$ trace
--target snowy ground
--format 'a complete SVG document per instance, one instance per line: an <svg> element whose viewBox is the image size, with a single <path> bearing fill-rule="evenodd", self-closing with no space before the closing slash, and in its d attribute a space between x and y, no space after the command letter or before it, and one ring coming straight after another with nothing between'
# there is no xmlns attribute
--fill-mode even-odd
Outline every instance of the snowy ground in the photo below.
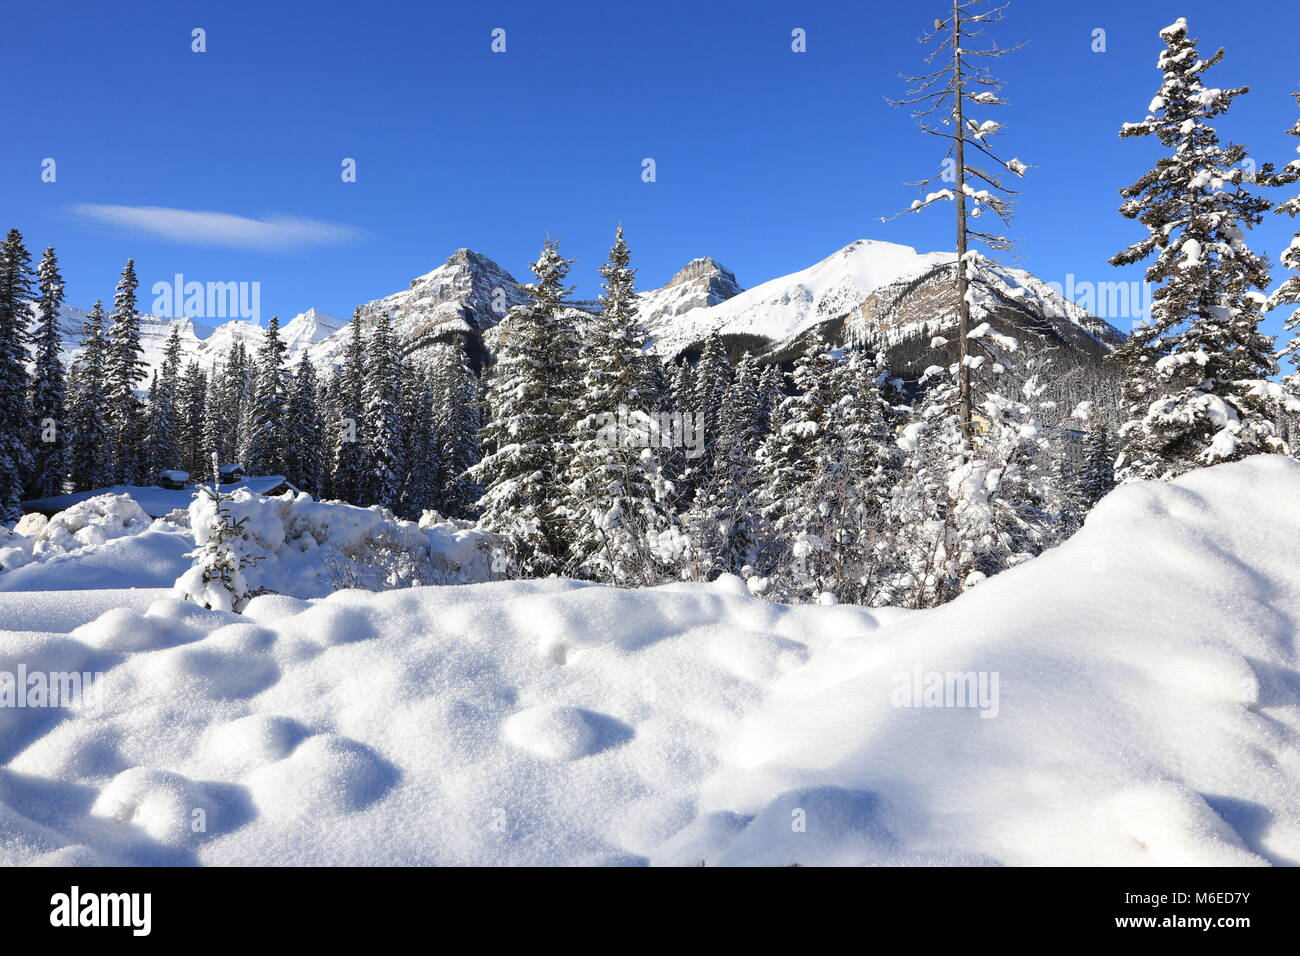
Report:
<svg viewBox="0 0 1300 956"><path fill-rule="evenodd" d="M336 593L324 599L256 598L243 616L198 610L160 589L0 592L0 670L103 672L84 711L0 708L0 863L411 864L1248 864L1300 863L1300 665L1300 464L1274 456L1197 472L1172 484L1127 486L1103 501L1074 540L932 612L777 606L749 596L738 580L628 592L558 580ZM973 699L926 695L948 675L972 675Z"/></svg>

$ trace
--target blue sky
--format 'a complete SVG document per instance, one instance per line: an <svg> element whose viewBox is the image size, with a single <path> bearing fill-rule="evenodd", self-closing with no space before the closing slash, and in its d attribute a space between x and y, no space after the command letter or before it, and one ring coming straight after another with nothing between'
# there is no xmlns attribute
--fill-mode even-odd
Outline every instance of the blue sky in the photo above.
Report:
<svg viewBox="0 0 1300 956"><path fill-rule="evenodd" d="M60 252L71 305L109 297L124 259L134 255L144 288L179 271L192 281L260 281L262 315L287 317L312 305L343 317L358 303L397 290L463 245L488 254L520 278L548 232L575 258L579 295L592 295L617 222L624 224L644 288L660 285L690 258L708 254L730 267L745 287L811 264L858 237L886 239L928 250L953 248L950 206L880 223L916 193L904 184L937 170L943 147L883 99L903 93L899 74L923 69L916 37L946 3L779 2L533 3L143 2L126 5L53 2L9 4L0 41L0 58L24 95L6 100L6 133L0 146L0 226L21 228L34 251L52 242ZM1219 127L1225 136L1245 141L1258 160L1290 161L1300 69L1293 43L1294 0L1264 0L1239 19L1206 0L1093 0L1087 4L1018 0L994 35L1029 45L998 65L1011 106L993 112L1009 129L999 148L1032 164L1012 231L1023 241L1018 262L1050 282L1133 279L1106 265L1106 258L1142 233L1140 226L1118 216L1116 190L1149 168L1156 144L1118 139L1120 123L1141 118L1158 84L1156 31L1182 14L1206 51L1225 45L1227 61L1209 75L1215 86L1252 85ZM251 230L232 220L215 221L232 245L169 239L86 215L87 204L205 211L277 223ZM1275 259L1296 224L1272 215L1252 243ZM506 53L491 53L491 30L506 29ZM791 29L807 32L807 53L791 52ZM340 181L345 156L357 160L357 182ZM207 52L190 51L194 27L206 29ZM57 181L41 182L41 161L56 159ZM656 160L657 182L641 182L641 162ZM1106 30L1106 53L1091 52L1095 28Z"/></svg>

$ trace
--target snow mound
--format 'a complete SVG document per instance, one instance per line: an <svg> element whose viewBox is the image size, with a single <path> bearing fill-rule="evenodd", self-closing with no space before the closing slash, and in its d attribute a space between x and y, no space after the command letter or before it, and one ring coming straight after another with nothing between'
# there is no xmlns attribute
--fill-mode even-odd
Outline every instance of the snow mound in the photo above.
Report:
<svg viewBox="0 0 1300 956"><path fill-rule="evenodd" d="M324 598L257 597L242 615L202 610L152 593L130 597L131 614L45 609L21 631L0 632L0 668L98 671L99 710L0 710L0 864L582 864L737 865L990 864L1247 865L1300 863L1300 512L1300 463L1263 455L1161 484L1126 485L1101 502L1075 539L929 612L776 605L750 595L736 579L626 591L555 579L336 593Z"/></svg>
<svg viewBox="0 0 1300 956"><path fill-rule="evenodd" d="M113 539L142 533L148 529L153 521L128 494L105 494L82 501L44 521L25 515L15 528L15 533L0 539L0 570L16 569L30 563L99 546ZM36 530L32 535L20 533L29 529Z"/></svg>

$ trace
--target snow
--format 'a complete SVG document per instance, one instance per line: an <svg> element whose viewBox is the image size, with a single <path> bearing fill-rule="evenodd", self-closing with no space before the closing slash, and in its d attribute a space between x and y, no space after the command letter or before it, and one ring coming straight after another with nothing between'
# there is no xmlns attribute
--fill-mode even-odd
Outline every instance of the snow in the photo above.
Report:
<svg viewBox="0 0 1300 956"><path fill-rule="evenodd" d="M254 598L243 615L203 610L154 590L84 592L85 597L1 594L0 652L0 670L97 671L98 709L0 709L0 864L498 864L833 865L898 864L1251 865L1300 862L1300 666L1295 637L1300 619L1300 462L1262 455L1161 483L1130 483L1105 498L1071 541L930 611L775 605L753 596L738 578L627 591L556 579ZM284 529L295 508L291 498L268 505Z"/></svg>
<svg viewBox="0 0 1300 956"><path fill-rule="evenodd" d="M188 509L195 496L199 494L197 486L180 489L167 489L157 486L116 485L111 487L27 501L22 504L27 510L44 512L71 509L80 504L107 495L130 498L147 515L155 518L164 517L175 511ZM256 476L220 484L223 492L242 488L257 494L265 494L288 482L284 476Z"/></svg>

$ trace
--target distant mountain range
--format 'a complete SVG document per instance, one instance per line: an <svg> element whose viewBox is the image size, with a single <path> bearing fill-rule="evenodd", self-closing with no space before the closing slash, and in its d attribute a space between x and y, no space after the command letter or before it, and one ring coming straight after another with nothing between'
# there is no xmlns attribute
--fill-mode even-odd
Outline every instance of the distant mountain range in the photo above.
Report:
<svg viewBox="0 0 1300 956"><path fill-rule="evenodd" d="M929 361L930 339L956 327L953 253L919 253L910 247L872 240L857 240L808 268L743 290L731 272L708 256L691 260L662 287L641 293L640 312L658 352L668 358L694 353L710 334L721 334L731 351L786 357L815 329L834 342L853 341L884 348L910 367ZM454 335L491 349L491 330L510 308L527 301L512 274L481 253L459 248L438 268L411 280L407 288L361 305L363 324L370 327L383 310L391 315L395 332L410 354ZM1072 361L1093 365L1125 338L1117 329L1066 299L1025 270L990 265L984 285L998 326L1031 342L1065 352ZM236 319L212 327L195 320L142 315L144 360L156 368L172 326L179 326L184 353L206 365L219 361L236 341L254 351L264 332L260 325ZM304 352L322 369L342 360L348 334L347 320L311 308L281 325L289 362L297 362ZM66 306L59 318L69 356L75 353L86 312ZM596 302L572 302L578 311L595 311Z"/></svg>

